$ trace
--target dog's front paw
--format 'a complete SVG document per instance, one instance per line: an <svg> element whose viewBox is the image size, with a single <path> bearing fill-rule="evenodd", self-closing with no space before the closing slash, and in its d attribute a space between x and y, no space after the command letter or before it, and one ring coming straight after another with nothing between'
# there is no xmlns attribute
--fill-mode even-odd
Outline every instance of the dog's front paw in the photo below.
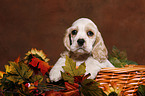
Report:
<svg viewBox="0 0 145 96"><path fill-rule="evenodd" d="M60 70L54 69L52 69L49 74L50 81L52 82L56 82L60 80L61 78L61 74Z"/></svg>

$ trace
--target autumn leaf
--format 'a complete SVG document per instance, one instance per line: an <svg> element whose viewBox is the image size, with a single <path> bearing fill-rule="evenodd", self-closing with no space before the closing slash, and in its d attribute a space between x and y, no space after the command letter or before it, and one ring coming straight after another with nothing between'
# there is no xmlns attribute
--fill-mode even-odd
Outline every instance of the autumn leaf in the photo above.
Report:
<svg viewBox="0 0 145 96"><path fill-rule="evenodd" d="M4 73L6 72L0 71L0 79L3 79L3 75L7 73ZM0 80L0 86L2 84Z"/></svg>
<svg viewBox="0 0 145 96"><path fill-rule="evenodd" d="M82 75L86 72L85 67L86 69L85 63L83 63L79 66L78 67L77 69L76 66L76 62L75 62L70 58L67 56L66 55L66 59L65 66L62 66L62 67L64 70L64 72L61 72L61 75L64 80L67 81L72 84L74 83L74 77L76 76L80 76Z"/></svg>
<svg viewBox="0 0 145 96"><path fill-rule="evenodd" d="M10 72L11 70L10 66L9 65L5 65L6 73Z"/></svg>
<svg viewBox="0 0 145 96"><path fill-rule="evenodd" d="M125 66L126 65L131 65L129 64L138 65L136 62L131 61L127 59L127 55L126 51L121 51L114 46L113 45L112 51L109 55L109 61L116 67L121 68Z"/></svg>
<svg viewBox="0 0 145 96"><path fill-rule="evenodd" d="M9 62L10 66L5 67L9 69L5 69L8 70L9 70L8 73L7 79L15 83L17 82L19 84L23 84L21 83L26 82L24 81L30 78L31 75L32 77L33 72L27 65L23 63L20 63L12 62L11 61Z"/></svg>
<svg viewBox="0 0 145 96"><path fill-rule="evenodd" d="M85 96L106 96L106 95L102 90L102 89L98 87L99 84L95 81L91 79L86 79L81 83L82 87L81 86L80 90L84 95Z"/></svg>
<svg viewBox="0 0 145 96"><path fill-rule="evenodd" d="M25 57L23 58L29 61L30 60L34 57L32 56L39 58L39 59L44 61L47 62L50 60L47 58L46 59L46 54L41 50L37 50L36 48L32 48L31 50L27 52Z"/></svg>
<svg viewBox="0 0 145 96"><path fill-rule="evenodd" d="M47 91L45 92L45 96L63 96L63 94L64 93L55 91L51 90L53 91Z"/></svg>
<svg viewBox="0 0 145 96"><path fill-rule="evenodd" d="M4 78L3 77L3 74L5 74L5 72L1 71L0 72L0 79Z"/></svg>
<svg viewBox="0 0 145 96"><path fill-rule="evenodd" d="M82 63L77 69L76 66L76 62L75 62L70 58L67 56L66 55L66 59L65 66L63 66L61 67L65 70L64 71L68 73L72 76L78 76L82 75L86 72L85 67L86 69L85 63Z"/></svg>
<svg viewBox="0 0 145 96"><path fill-rule="evenodd" d="M67 82L65 82L66 91L68 92L64 92L63 95L64 96L80 96L79 89L79 84L76 83L72 84L71 84Z"/></svg>
<svg viewBox="0 0 145 96"><path fill-rule="evenodd" d="M138 91L137 91L139 95L140 96L145 96L145 85L141 85L138 87Z"/></svg>
<svg viewBox="0 0 145 96"><path fill-rule="evenodd" d="M70 75L66 73L61 72L61 75L64 80L67 81L72 84L74 83L74 79L73 76Z"/></svg>
<svg viewBox="0 0 145 96"><path fill-rule="evenodd" d="M15 59L15 61L17 64L20 60L20 55L19 57Z"/></svg>
<svg viewBox="0 0 145 96"><path fill-rule="evenodd" d="M78 89L79 88L79 84L77 83L71 84L67 82L65 82L65 86L68 91Z"/></svg>
<svg viewBox="0 0 145 96"><path fill-rule="evenodd" d="M81 83L91 75L89 72L87 75L75 76L74 77L74 82L77 83Z"/></svg>
<svg viewBox="0 0 145 96"><path fill-rule="evenodd" d="M43 76L39 75L35 75L32 79L32 82L34 82L38 81L40 84L43 80Z"/></svg>
<svg viewBox="0 0 145 96"><path fill-rule="evenodd" d="M37 67L37 65L39 70L40 68L40 72L44 75L45 75L46 71L47 73L50 68L51 68L49 64L35 57L33 57L31 62L29 64L33 66L33 67Z"/></svg>
<svg viewBox="0 0 145 96"><path fill-rule="evenodd" d="M71 91L65 92L64 91L63 96L80 96L79 89L76 89Z"/></svg>

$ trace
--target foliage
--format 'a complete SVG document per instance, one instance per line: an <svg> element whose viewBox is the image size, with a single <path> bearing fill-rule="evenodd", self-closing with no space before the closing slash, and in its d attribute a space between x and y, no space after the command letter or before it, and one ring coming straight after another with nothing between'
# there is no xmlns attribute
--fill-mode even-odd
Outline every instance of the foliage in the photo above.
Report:
<svg viewBox="0 0 145 96"><path fill-rule="evenodd" d="M113 53L109 54L109 60L115 67L119 67L120 68L125 66L126 65L131 65L129 64L137 65L137 63L133 61L128 60L127 57L127 53L125 51L121 51L114 46L113 45L112 52Z"/></svg>
<svg viewBox="0 0 145 96"><path fill-rule="evenodd" d="M44 76L46 72L49 72L47 71L51 68L49 64L48 66L48 63L41 60L35 57L34 57L30 60L32 60L29 64L33 66L33 67L37 67L37 65L39 70L40 68L40 71L43 75Z"/></svg>
<svg viewBox="0 0 145 96"><path fill-rule="evenodd" d="M65 66L61 67L63 68L65 72L63 72L65 73L61 72L63 79L68 81L70 83L74 83L74 76L80 76L84 74L86 72L85 69L86 68L85 63L82 63L77 69L76 66L76 62L75 62L70 58L67 56L66 55L66 59Z"/></svg>
<svg viewBox="0 0 145 96"><path fill-rule="evenodd" d="M37 84L40 84L43 80L43 76L39 75L33 75L34 72L33 71L30 67L28 63L29 62L31 62L33 65L32 58L31 60L25 59L24 59L20 61L20 57L19 57L13 62L14 61L9 61L9 65L5 65L5 67L6 71L4 72L0 72L0 87L2 91L1 91L3 95L10 96L8 95L12 96L15 95L13 96L29 95L27 96L32 95L36 94L35 93L39 94L39 92L40 91L42 90L37 87L34 87L39 85ZM43 61L39 59L40 60L36 59L40 62L38 62L36 63L45 63L43 64L47 63ZM39 68L44 67L43 65L39 66L41 67L37 67ZM43 75L45 73L44 71ZM35 91L39 91L38 92L37 92ZM39 57L41 57L40 55ZM34 58L36 58L35 56ZM49 66L48 64L47 66ZM35 50L36 52L36 49ZM48 72L48 69L47 70Z"/></svg>
<svg viewBox="0 0 145 96"><path fill-rule="evenodd" d="M77 87L79 91L80 90L85 96L105 96L105 95L102 90L102 88L101 90L98 86L99 84L95 81L91 79L86 79L91 75L89 74L85 76L86 75L84 75L86 71L85 70L86 68L85 63L83 63L79 66L77 67L79 68L76 68L76 64L75 61L74 63L72 59L67 56L66 55L66 59L65 66L63 66L64 72L65 73L61 72L62 74L63 79L66 81L68 81L68 83L73 84L79 84L80 87ZM71 88L73 89L73 85Z"/></svg>
<svg viewBox="0 0 145 96"><path fill-rule="evenodd" d="M141 96L145 96L145 85L140 85L138 88L138 95Z"/></svg>
<svg viewBox="0 0 145 96"><path fill-rule="evenodd" d="M48 62L49 60L46 56L42 50L32 49L26 53L26 55L23 60L22 58L21 60L20 56L14 61L8 61L9 65L5 65L5 72L0 71L0 95L9 96L81 96L82 94L85 96L115 96L115 94L120 94L122 88L118 89L120 87L115 85L117 84L110 84L112 85L111 90L114 88L113 90L110 94L106 93L111 91L109 91L103 91L100 87L99 89L99 84L95 80L89 79L87 78L92 74L88 73L89 74L85 75L86 69L85 71L86 67L85 63L83 63L78 66L76 66L76 62L75 62L70 58L67 55L66 58L65 66L63 66L64 72L61 72L62 77L64 81L60 84L55 84L49 81L49 76L48 74L51 68L51 67ZM127 60L127 56L125 52L123 51L120 52L115 46L112 51L112 54L110 54L109 59L116 67L122 67L127 64L135 64L135 62L129 61ZM139 96L144 96L144 86L140 86L137 92L141 95ZM46 83L42 80L46 77ZM105 87L107 89L109 90L109 87ZM40 74L35 74L39 72Z"/></svg>
<svg viewBox="0 0 145 96"><path fill-rule="evenodd" d="M111 86L107 85L103 85L104 89L104 91L107 95L108 96L122 96L122 93L121 93L123 89L123 86L121 85L117 85L117 83L115 82L111 82L111 85L110 83Z"/></svg>

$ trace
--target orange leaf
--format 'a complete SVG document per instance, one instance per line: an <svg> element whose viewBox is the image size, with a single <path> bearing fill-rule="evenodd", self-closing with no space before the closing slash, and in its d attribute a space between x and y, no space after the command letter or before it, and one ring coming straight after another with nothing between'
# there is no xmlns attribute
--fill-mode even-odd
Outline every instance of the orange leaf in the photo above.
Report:
<svg viewBox="0 0 145 96"><path fill-rule="evenodd" d="M63 96L62 93L63 92L51 91L46 91L45 94L45 96Z"/></svg>
<svg viewBox="0 0 145 96"><path fill-rule="evenodd" d="M18 63L20 60L20 55L16 60L15 58L15 62Z"/></svg>
<svg viewBox="0 0 145 96"><path fill-rule="evenodd" d="M35 57L33 57L31 62L29 64L33 66L33 67L37 67L38 64L38 70L39 68L41 72L44 76L46 72L51 68L49 64Z"/></svg>
<svg viewBox="0 0 145 96"><path fill-rule="evenodd" d="M65 92L64 91L63 96L80 96L79 89L76 89L71 91Z"/></svg>
<svg viewBox="0 0 145 96"><path fill-rule="evenodd" d="M38 80L33 83L35 84L33 85L38 86L39 80Z"/></svg>
<svg viewBox="0 0 145 96"><path fill-rule="evenodd" d="M71 84L67 82L65 82L65 86L67 90L73 90L78 89L79 85L79 84L76 83L72 84Z"/></svg>

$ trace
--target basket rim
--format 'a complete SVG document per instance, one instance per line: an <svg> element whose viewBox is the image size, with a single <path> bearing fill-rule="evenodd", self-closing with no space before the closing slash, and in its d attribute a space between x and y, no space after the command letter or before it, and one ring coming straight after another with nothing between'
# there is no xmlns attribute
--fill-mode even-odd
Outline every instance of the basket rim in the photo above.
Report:
<svg viewBox="0 0 145 96"><path fill-rule="evenodd" d="M137 71L145 71L145 65L128 65L130 66L126 66L122 68L110 67L103 68L99 71L102 72L111 72L120 73L124 72Z"/></svg>

